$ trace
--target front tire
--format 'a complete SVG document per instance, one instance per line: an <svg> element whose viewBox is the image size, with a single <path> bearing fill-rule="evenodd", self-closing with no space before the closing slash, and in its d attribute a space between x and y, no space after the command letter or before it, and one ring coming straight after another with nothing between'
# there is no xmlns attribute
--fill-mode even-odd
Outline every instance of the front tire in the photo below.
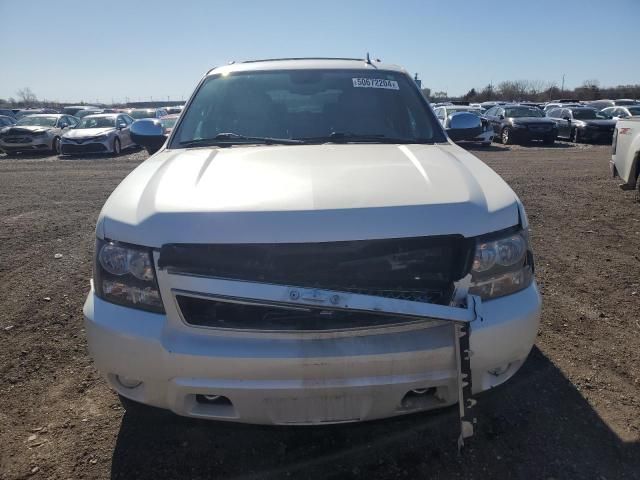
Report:
<svg viewBox="0 0 640 480"><path fill-rule="evenodd" d="M638 177L636 179L636 183L634 193L634 197L636 202L640 203L640 175L638 175Z"/></svg>
<svg viewBox="0 0 640 480"><path fill-rule="evenodd" d="M508 127L504 127L501 133L501 140L503 145L510 145L514 142L512 140L511 129Z"/></svg>
<svg viewBox="0 0 640 480"><path fill-rule="evenodd" d="M121 151L121 144L119 138L115 138L114 140L112 152L113 156L117 156L120 155Z"/></svg>
<svg viewBox="0 0 640 480"><path fill-rule="evenodd" d="M543 139L543 144L549 146L550 146L554 145L555 141L555 138L553 137L547 137Z"/></svg>

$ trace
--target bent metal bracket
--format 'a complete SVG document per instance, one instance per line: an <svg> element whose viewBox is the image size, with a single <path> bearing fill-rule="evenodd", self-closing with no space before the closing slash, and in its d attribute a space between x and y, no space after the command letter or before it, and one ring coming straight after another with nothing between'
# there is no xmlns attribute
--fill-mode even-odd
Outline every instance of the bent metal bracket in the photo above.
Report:
<svg viewBox="0 0 640 480"><path fill-rule="evenodd" d="M311 288L305 288L282 285L215 278L207 278L209 291L216 291L215 295L209 294L197 294L223 301L265 306L322 306L323 309L381 314L387 314L408 319L450 322L454 331L457 374L457 385L460 423L460 433L458 439L458 450L463 448L465 439L473 436L476 419L471 416L470 409L477 403L472 397L470 355L470 345L471 323L477 320L482 321L480 297L468 294L469 277L456 283L456 288L451 306L346 292ZM195 293L174 290L173 294L192 295Z"/></svg>

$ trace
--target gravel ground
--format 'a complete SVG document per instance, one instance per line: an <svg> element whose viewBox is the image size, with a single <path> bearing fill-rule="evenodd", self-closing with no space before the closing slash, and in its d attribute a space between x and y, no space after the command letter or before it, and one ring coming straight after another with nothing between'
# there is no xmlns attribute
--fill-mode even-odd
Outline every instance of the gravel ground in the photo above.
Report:
<svg viewBox="0 0 640 480"><path fill-rule="evenodd" d="M12 159L0 154L0 446L0 479L161 478L297 478L330 479L359 478L440 478L605 479L640 478L640 277L640 214L631 192L622 192L607 175L610 147L559 143L554 148L497 146L473 151L509 182L528 208L537 263L537 276L544 299L543 317L537 344L523 368L506 384L478 397L478 433L461 457L456 452L457 416L455 408L371 423L307 428L270 428L190 420L159 411L138 418L126 413L93 367L87 354L81 308L89 287L95 221L102 204L118 182L147 156L141 151L114 158L95 157L78 159L26 156Z"/></svg>

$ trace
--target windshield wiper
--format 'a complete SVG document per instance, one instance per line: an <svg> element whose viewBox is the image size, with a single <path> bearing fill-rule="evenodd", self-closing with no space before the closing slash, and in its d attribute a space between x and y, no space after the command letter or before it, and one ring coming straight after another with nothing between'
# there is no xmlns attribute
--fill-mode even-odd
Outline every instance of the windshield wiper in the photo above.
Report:
<svg viewBox="0 0 640 480"><path fill-rule="evenodd" d="M187 148L191 147L213 145L217 145L226 146L236 144L258 144L273 145L277 144L290 145L296 145L306 143L301 140L281 138L246 136L232 132L222 132L211 138L205 138L179 142L179 145Z"/></svg>
<svg viewBox="0 0 640 480"><path fill-rule="evenodd" d="M424 139L416 139L396 137L390 137L383 134L356 134L349 132L331 132L328 136L310 137L306 137L301 139L308 143L360 143L374 143L397 144L434 143Z"/></svg>

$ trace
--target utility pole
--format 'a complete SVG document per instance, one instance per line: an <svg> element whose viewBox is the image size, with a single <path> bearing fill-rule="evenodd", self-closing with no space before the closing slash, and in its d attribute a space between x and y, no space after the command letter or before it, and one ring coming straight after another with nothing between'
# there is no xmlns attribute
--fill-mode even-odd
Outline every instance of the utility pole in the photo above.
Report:
<svg viewBox="0 0 640 480"><path fill-rule="evenodd" d="M564 92L565 78L565 74L563 74L562 77L562 85L561 90L562 94Z"/></svg>

